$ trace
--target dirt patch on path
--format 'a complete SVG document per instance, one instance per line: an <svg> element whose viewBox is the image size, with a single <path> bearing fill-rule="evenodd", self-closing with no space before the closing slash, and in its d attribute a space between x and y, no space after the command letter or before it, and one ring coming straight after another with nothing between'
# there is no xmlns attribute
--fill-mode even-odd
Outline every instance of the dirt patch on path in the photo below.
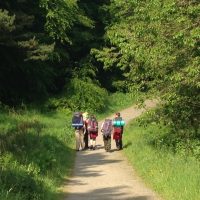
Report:
<svg viewBox="0 0 200 200"><path fill-rule="evenodd" d="M134 170L125 157L121 151L116 151L115 142L112 140L112 152L105 152L103 145L103 141L100 133L97 140L97 149L95 150L81 151L77 153L73 175L64 187L64 192L66 192L65 200L157 200L159 199L154 192L149 189L143 184L141 180L136 174ZM153 107L156 105L156 101L145 101L146 108L141 108L139 109L135 106L129 108L121 111L121 115L124 119L126 123L142 114L145 110ZM99 124L101 126L102 121L100 121ZM111 118L115 117L113 115Z"/></svg>

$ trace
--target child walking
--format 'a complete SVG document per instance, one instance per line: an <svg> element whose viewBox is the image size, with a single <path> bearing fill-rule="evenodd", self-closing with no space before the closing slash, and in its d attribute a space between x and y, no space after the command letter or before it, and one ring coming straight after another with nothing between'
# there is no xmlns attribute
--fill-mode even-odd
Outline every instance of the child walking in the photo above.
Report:
<svg viewBox="0 0 200 200"><path fill-rule="evenodd" d="M103 136L104 146L106 152L109 152L111 149L111 135L113 127L112 124L112 120L110 119L105 119L105 120L102 125L101 127L101 131Z"/></svg>
<svg viewBox="0 0 200 200"><path fill-rule="evenodd" d="M90 140L90 147L88 147L92 150L95 150L96 146L96 138L98 135L98 123L96 117L93 115L92 114L88 121L88 127L87 127Z"/></svg>
<svg viewBox="0 0 200 200"><path fill-rule="evenodd" d="M120 117L120 113L116 113L115 116L114 120L113 118L113 123L114 129L113 138L115 141L117 150L121 150L123 149L122 138L123 132L124 120L123 122L121 115Z"/></svg>

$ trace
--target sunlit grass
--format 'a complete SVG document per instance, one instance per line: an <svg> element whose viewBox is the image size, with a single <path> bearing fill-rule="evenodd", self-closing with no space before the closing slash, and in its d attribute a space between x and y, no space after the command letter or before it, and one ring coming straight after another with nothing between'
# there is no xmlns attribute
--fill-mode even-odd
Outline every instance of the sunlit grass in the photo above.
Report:
<svg viewBox="0 0 200 200"><path fill-rule="evenodd" d="M102 112L97 114L100 119L115 113L116 112L126 108L133 105L139 101L139 100L142 96L142 94L140 93L134 92L136 93L128 93L126 94L118 92L109 95L106 109Z"/></svg>
<svg viewBox="0 0 200 200"><path fill-rule="evenodd" d="M1 124L0 127L0 151L1 149L0 160L1 165L0 172L0 183L1 187L0 192L0 199L24 200L27 199L56 199L59 195L58 189L62 182L64 177L69 176L73 167L74 159L75 155L74 150L74 144L73 131L69 122L71 121L71 116L70 111L64 111L44 113L34 110L14 112L13 111L1 112L0 117Z"/></svg>
<svg viewBox="0 0 200 200"><path fill-rule="evenodd" d="M154 124L149 124L146 128L140 127L138 122L134 120L130 125L126 127L124 137L124 146L125 144L124 152L136 170L139 175L143 178L148 186L153 188L163 199L170 200L194 200L199 199L200 195L200 163L193 158L185 157L175 154L168 149L160 148L156 148L152 143L156 134L162 134L162 131L168 131L163 127L159 127Z"/></svg>

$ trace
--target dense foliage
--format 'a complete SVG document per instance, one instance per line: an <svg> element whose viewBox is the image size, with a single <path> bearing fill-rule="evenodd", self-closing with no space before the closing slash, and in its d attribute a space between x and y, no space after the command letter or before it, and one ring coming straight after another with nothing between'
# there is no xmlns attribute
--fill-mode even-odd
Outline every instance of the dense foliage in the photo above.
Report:
<svg viewBox="0 0 200 200"><path fill-rule="evenodd" d="M81 110L83 111L86 110L90 112L97 112L101 111L106 108L106 104L108 96L108 94L106 90L99 87L91 82L86 82L81 80L77 78L73 78L75 79L72 79L67 88L65 93L58 97L50 98L46 104L46 108L49 109L69 108L74 111Z"/></svg>
<svg viewBox="0 0 200 200"><path fill-rule="evenodd" d="M171 127L170 135L166 136L169 143L177 143L177 140L187 140L200 139L199 123L200 105L200 78L199 74L200 70L200 10L200 3L196 0L183 1L177 0L167 0L161 1L153 0L148 2L132 0L128 1L118 0L112 0L109 6L104 7L110 13L109 20L110 22L106 29L106 45L101 49L93 49L92 53L98 60L104 64L104 68L112 72L121 71L121 76L116 76L112 83L116 87L126 91L138 90L145 91L161 91L163 104L163 107L156 115L159 121L162 120Z"/></svg>
<svg viewBox="0 0 200 200"><path fill-rule="evenodd" d="M81 38L77 34L79 33L81 28L89 31L93 26L93 21L86 16L84 10L80 8L76 0L69 1L63 0L47 1L49 0L41 0L31 1L33 0L15 1L0 1L0 60L1 64L0 71L0 100L5 103L11 105L23 102L30 102L38 100L61 91L70 77L73 70L75 62L79 61L78 56L72 58L71 54L73 49L72 45ZM77 30L76 36L71 29L75 30L75 27L82 27ZM87 41L87 35L83 35L82 42Z"/></svg>
<svg viewBox="0 0 200 200"><path fill-rule="evenodd" d="M56 151L71 153L67 143L60 142L64 136L63 132L55 138L51 138L51 133L48 129L54 122L49 123L44 116L39 119L32 113L33 118L25 114L25 119L15 119L19 116L10 107L21 105L24 109L28 103L39 102L44 111L54 110L58 108L74 110L87 110L91 112L101 112L110 107L108 99L110 91L118 91L130 93L129 103L138 90L146 94L159 94L162 103L161 107L146 118L141 120L141 124L157 121L159 125L167 129L161 134L155 135L153 142L155 146L169 147L176 151L182 151L199 159L200 155L200 94L200 5L199 0L153 0L149 1L141 0L83 0L8 0L0 2L0 104L9 105L8 112L1 111L0 120L5 125L0 126L0 162L4 164L0 169L0 185L4 185L0 190L0 197L11 194L10 198L18 192L30 195L30 191L34 190L33 196L23 196L24 199L34 199L36 194L38 199L44 198L49 186L43 183L48 182L49 176L54 177L52 166L63 167L62 163L55 164L54 158L59 156ZM115 105L127 105L125 96L116 95L113 100ZM37 157L40 149L48 152L41 154L42 158ZM15 187L22 179L25 184ZM52 115L58 124L60 118ZM43 134L39 141L37 134ZM32 144L33 152L28 151ZM9 166L15 162L17 166ZM38 151L35 144L39 144ZM46 175L45 169L49 169ZM53 133L57 135L57 130ZM43 162L44 157L47 161ZM41 175L44 179L40 180Z"/></svg>

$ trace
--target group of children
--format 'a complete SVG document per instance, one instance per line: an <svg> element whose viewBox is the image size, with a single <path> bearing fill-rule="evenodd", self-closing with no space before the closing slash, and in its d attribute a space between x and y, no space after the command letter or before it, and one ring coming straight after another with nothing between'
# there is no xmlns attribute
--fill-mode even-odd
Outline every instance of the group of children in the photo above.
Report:
<svg viewBox="0 0 200 200"><path fill-rule="evenodd" d="M73 117L72 120L72 126L73 126L75 130L76 146L76 151L89 149L94 150L95 150L96 146L96 139L98 135L98 129L99 131L98 122L94 115L90 115L86 112L82 113L80 112L76 112ZM107 152L111 150L111 136L113 132L113 139L115 140L117 149L120 150L123 148L122 143L123 127L125 123L120 115L120 113L116 113L114 118L113 120L109 119L105 119L105 121L103 122L100 130L102 134L104 143L104 147Z"/></svg>

